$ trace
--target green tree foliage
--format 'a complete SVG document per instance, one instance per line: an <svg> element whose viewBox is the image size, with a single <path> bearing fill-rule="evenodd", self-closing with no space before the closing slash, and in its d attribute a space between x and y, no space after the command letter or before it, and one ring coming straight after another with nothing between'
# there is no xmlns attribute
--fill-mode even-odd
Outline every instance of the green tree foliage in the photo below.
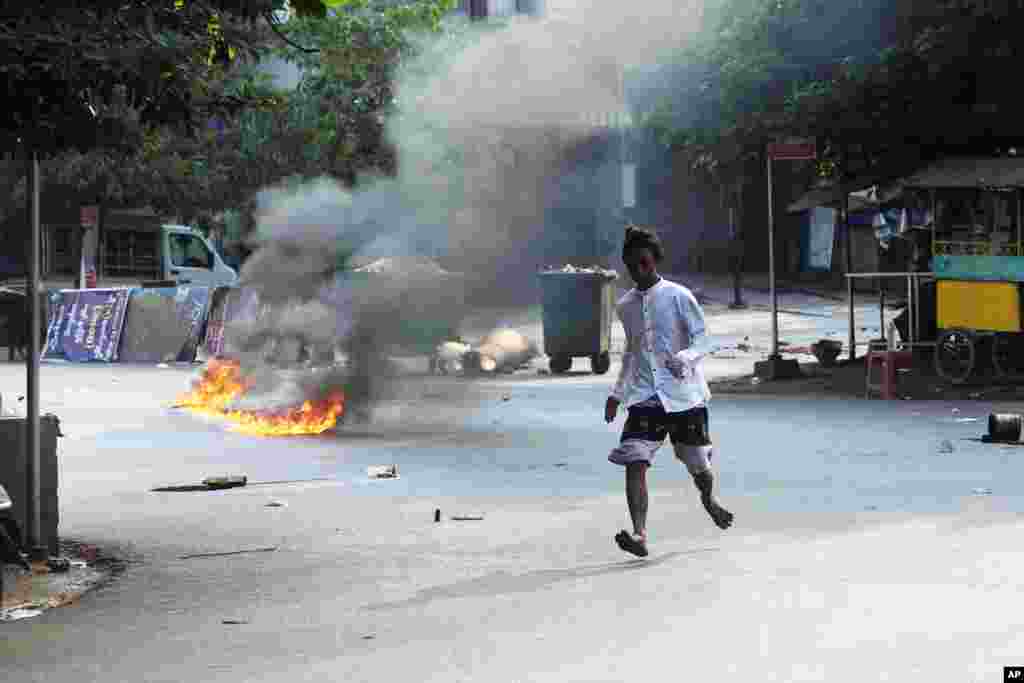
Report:
<svg viewBox="0 0 1024 683"><path fill-rule="evenodd" d="M203 222L229 208L245 207L257 190L288 177L328 174L351 182L362 172L388 173L395 161L383 140L383 120L393 100L393 72L401 57L412 49L412 33L439 30L442 16L453 6L451 0L417 0L403 3L356 0L317 0L290 4L295 12L290 19L271 14L273 2L252 14L251 35L224 43L232 52L213 60L206 49L219 43L199 43L186 53L190 59L174 89L188 117L160 116L140 116L131 110L138 96L127 95L129 115L118 117L138 122L130 141L119 145L72 144L43 165L49 188L78 196L82 203L137 206L147 205L165 213ZM279 92L257 66L258 59L283 58L301 66L303 75L295 92ZM24 180L13 186L10 202L24 202ZM243 59L242 48L251 48L251 59ZM222 26L239 21L220 19Z"/></svg>
<svg viewBox="0 0 1024 683"><path fill-rule="evenodd" d="M412 0L405 2L390 0L335 0L335 7L325 19L299 18L289 23L286 34L290 43L279 50L280 56L302 68L303 76L296 91L288 97L288 107L276 113L272 126L281 131L303 131L307 165L295 167L294 172L303 175L329 174L353 184L358 174L367 172L389 174L394 170L394 156L384 141L384 124L394 105L396 73L404 59L417 52L416 36L441 31L443 17L455 6L454 0ZM251 127L268 116L256 113L245 122Z"/></svg>
<svg viewBox="0 0 1024 683"><path fill-rule="evenodd" d="M209 79L230 60L254 57L266 45L266 20L282 0L91 0L70 3L63 0L41 0L29 3L7 0L0 7L0 83L5 105L0 113L0 131L8 148L21 142L46 155L73 148L84 149L106 145L123 148L136 144L142 124L194 124L196 112L219 104L195 86Z"/></svg>
<svg viewBox="0 0 1024 683"><path fill-rule="evenodd" d="M736 159L758 157L767 141L793 135L815 137L819 144L821 175L898 174L918 163L948 152L991 153L1019 143L1019 99L1004 79L1022 65L1018 27L1024 17L1024 7L1012 1L962 0L857 0L849 3L820 0L719 0L708 7L701 32L683 57L699 77L687 94L688 111L662 110L649 117L649 123L666 143L687 154L696 167L721 171Z"/></svg>

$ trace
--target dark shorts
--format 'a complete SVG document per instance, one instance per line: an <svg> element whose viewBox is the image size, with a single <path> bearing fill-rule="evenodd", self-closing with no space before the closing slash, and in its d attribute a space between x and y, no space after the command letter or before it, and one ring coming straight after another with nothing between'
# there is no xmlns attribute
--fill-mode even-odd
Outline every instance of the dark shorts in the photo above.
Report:
<svg viewBox="0 0 1024 683"><path fill-rule="evenodd" d="M668 413L660 406L631 407L620 440L620 444L608 457L612 463L623 465L639 462L650 464L656 452L668 437L674 449L676 457L684 463L690 471L695 473L709 469L712 446L709 430L709 414L706 407L698 407L682 412Z"/></svg>

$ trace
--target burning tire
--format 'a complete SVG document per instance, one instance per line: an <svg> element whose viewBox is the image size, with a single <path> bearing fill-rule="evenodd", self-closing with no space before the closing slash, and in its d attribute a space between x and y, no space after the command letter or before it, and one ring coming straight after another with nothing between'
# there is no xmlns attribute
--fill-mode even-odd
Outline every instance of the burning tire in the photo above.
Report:
<svg viewBox="0 0 1024 683"><path fill-rule="evenodd" d="M571 356L559 354L551 357L549 361L549 368L553 374L564 374L568 372L572 365L572 358Z"/></svg>

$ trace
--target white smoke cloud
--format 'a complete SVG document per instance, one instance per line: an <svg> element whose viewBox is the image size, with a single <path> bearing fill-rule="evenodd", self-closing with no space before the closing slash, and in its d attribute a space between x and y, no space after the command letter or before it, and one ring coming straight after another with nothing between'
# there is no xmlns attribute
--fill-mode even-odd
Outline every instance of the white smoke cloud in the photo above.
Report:
<svg viewBox="0 0 1024 683"><path fill-rule="evenodd" d="M606 131L602 126L626 110L624 83L625 70L666 60L682 46L696 28L702 2L658 0L632 5L595 0L549 0L545 17L511 20L501 27L483 26L421 38L422 56L406 65L397 84L398 107L387 128L398 155L398 177L365 182L353 193L324 178L297 188L273 188L260 195L256 237L259 247L241 271L244 284L261 290L264 300L283 306L320 296L334 312L335 321L324 321L323 306L309 313L311 334L320 338L331 329L359 362L373 365L375 355L401 341L411 326L399 324L404 317L459 314L449 298L437 294L450 285L392 278L371 288L330 287L330 271L351 252L364 259L421 254L433 256L463 275L461 282L484 301L513 266L526 271L539 265L519 256L526 245L563 226L548 224L547 207L555 200L577 195L583 204L589 190L567 160L574 149ZM284 323L289 330L303 328L303 309L293 308L289 315L273 314L244 334L256 336Z"/></svg>

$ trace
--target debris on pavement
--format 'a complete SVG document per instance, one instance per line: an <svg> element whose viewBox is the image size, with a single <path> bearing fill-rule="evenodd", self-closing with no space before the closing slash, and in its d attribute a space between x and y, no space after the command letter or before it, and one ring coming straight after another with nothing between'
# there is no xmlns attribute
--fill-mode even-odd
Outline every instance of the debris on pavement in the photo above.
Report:
<svg viewBox="0 0 1024 683"><path fill-rule="evenodd" d="M570 263L560 267L552 266L548 266L540 271L543 274L561 273L570 274L593 274L602 275L610 279L617 279L618 275L617 271L597 266L575 266Z"/></svg>
<svg viewBox="0 0 1024 683"><path fill-rule="evenodd" d="M976 488L971 492L975 495L990 495L994 492L989 488Z"/></svg>
<svg viewBox="0 0 1024 683"><path fill-rule="evenodd" d="M69 571L71 567L71 563L69 559L61 557L50 557L47 561L47 566L50 572L57 573L61 573Z"/></svg>
<svg viewBox="0 0 1024 683"><path fill-rule="evenodd" d="M458 340L444 342L437 346L431 358L430 365L432 373L444 375L459 372L463 369L465 355L471 350L471 346Z"/></svg>
<svg viewBox="0 0 1024 683"><path fill-rule="evenodd" d="M440 509L435 509L434 514L434 522L438 524L441 520L441 513Z"/></svg>
<svg viewBox="0 0 1024 683"><path fill-rule="evenodd" d="M415 275L421 277L443 277L451 275L436 261L428 257L420 256L403 256L399 257L389 257L381 258L356 268L354 272L363 273L371 273L396 276L397 275Z"/></svg>
<svg viewBox="0 0 1024 683"><path fill-rule="evenodd" d="M484 519L483 515L459 515L457 516L453 516L450 518L454 521L481 521Z"/></svg>
<svg viewBox="0 0 1024 683"><path fill-rule="evenodd" d="M191 485L180 485L157 487L150 490L152 492L187 492L208 491L215 490L208 486L203 484L195 484Z"/></svg>
<svg viewBox="0 0 1024 683"><path fill-rule="evenodd" d="M248 481L246 475L224 475L218 476L208 477L202 480L203 484L212 489L220 489L242 487L246 485Z"/></svg>
<svg viewBox="0 0 1024 683"><path fill-rule="evenodd" d="M30 608L16 607L7 609L0 609L0 622L11 622L29 618L33 618L42 614L43 610Z"/></svg>
<svg viewBox="0 0 1024 683"><path fill-rule="evenodd" d="M68 559L77 555L96 555L95 548L72 541L61 541L59 550L60 555L52 557L46 562L35 562L29 572L11 565L0 565L0 622L13 621L35 617L49 609L75 604L83 594L109 580L118 570L119 563L112 561L105 561L94 566L82 560Z"/></svg>
<svg viewBox="0 0 1024 683"><path fill-rule="evenodd" d="M383 465L369 466L367 469L367 474L370 479L399 479L398 467L395 463L391 465Z"/></svg>
<svg viewBox="0 0 1024 683"><path fill-rule="evenodd" d="M230 556L245 554L274 552L278 550L277 546L264 547L232 551L228 551L190 554L179 556L179 559L187 559L208 558Z"/></svg>
<svg viewBox="0 0 1024 683"><path fill-rule="evenodd" d="M76 603L80 597L80 593L62 592L50 596L47 600L47 607L52 608L62 607Z"/></svg>
<svg viewBox="0 0 1024 683"><path fill-rule="evenodd" d="M951 441L947 440L943 440L938 447L938 452L942 454L946 454L953 453L955 449Z"/></svg>
<svg viewBox="0 0 1024 683"><path fill-rule="evenodd" d="M199 484L175 485L151 488L151 492L184 492L213 491L244 487L249 483L245 475L226 475L224 476L207 477Z"/></svg>
<svg viewBox="0 0 1024 683"><path fill-rule="evenodd" d="M272 508L278 508L287 507L286 503L282 501L273 500L266 503L265 507Z"/></svg>
<svg viewBox="0 0 1024 683"><path fill-rule="evenodd" d="M222 620L221 624L228 625L246 625L250 623L248 619L241 619L227 618Z"/></svg>

